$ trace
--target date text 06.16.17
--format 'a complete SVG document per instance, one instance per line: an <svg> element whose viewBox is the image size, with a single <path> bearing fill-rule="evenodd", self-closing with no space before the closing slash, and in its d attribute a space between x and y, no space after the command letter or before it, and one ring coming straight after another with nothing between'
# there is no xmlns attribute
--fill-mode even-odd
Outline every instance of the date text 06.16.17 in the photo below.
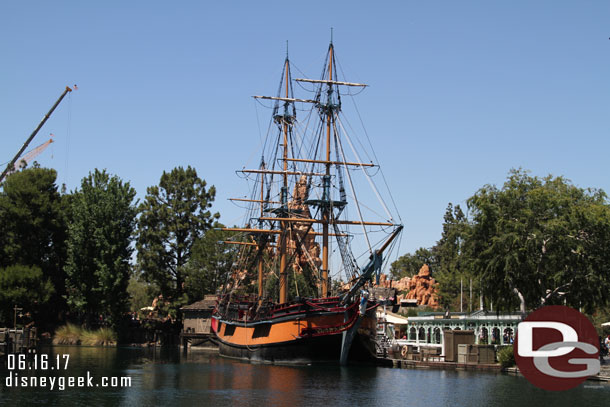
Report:
<svg viewBox="0 0 610 407"><path fill-rule="evenodd" d="M17 370L21 371L34 370L40 370L44 371L51 370L67 370L70 354L59 354L52 356L45 354L17 354L19 355L9 354L7 358L7 366L8 370Z"/></svg>

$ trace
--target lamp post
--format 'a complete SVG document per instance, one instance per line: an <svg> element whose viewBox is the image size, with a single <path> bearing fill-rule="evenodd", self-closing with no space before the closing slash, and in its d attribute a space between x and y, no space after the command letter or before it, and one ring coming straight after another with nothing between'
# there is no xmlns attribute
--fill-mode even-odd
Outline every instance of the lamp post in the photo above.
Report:
<svg viewBox="0 0 610 407"><path fill-rule="evenodd" d="M17 311L21 311L24 309L17 307L15 304L14 309L14 328L16 332L16 325Z"/></svg>

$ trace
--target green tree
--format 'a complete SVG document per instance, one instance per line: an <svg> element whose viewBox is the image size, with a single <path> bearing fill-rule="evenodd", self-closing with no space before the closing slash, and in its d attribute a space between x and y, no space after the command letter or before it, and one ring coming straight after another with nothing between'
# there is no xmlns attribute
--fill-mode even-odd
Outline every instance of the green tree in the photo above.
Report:
<svg viewBox="0 0 610 407"><path fill-rule="evenodd" d="M132 271L127 288L127 291L129 295L129 310L137 312L141 310L141 308L146 307L151 305L156 292L158 289L144 280L140 273Z"/></svg>
<svg viewBox="0 0 610 407"><path fill-rule="evenodd" d="M287 284L288 298L297 298L295 297L307 298L316 297L318 293L317 287L312 286L311 283L302 272L295 272L291 267L287 277ZM271 299L276 302L279 301L279 280L278 273L270 273L264 282L265 297ZM331 280L334 289L338 292L338 288Z"/></svg>
<svg viewBox="0 0 610 407"><path fill-rule="evenodd" d="M140 206L141 214L138 223L138 231L137 246L139 267L147 281L156 284L165 298L177 305L186 301L184 286L186 275L185 267L191 257L193 245L205 232L211 228L220 215L218 213L212 214L210 210L215 197L215 186L206 189L206 182L198 177L195 169L189 166L185 169L179 166L168 173L163 173L158 186L149 187L144 201Z"/></svg>
<svg viewBox="0 0 610 407"><path fill-rule="evenodd" d="M70 307L89 322L99 314L109 317L112 325L117 328L123 313L127 310L128 300L127 287L130 275L130 260L132 253L131 240L134 230L137 211L134 201L136 192L131 186L118 178L97 169L82 180L81 189L73 194L71 207L72 221L69 227L68 250L68 257L65 268L67 276L67 300Z"/></svg>
<svg viewBox="0 0 610 407"><path fill-rule="evenodd" d="M548 176L544 178L533 177L523 170L512 170L502 188L486 185L467 201L472 218L472 227L467 244L468 255L474 272L480 279L484 291L499 307L510 309L519 304L522 310L548 304L564 304L589 311L610 301L610 210L604 191L578 188L562 177Z"/></svg>
<svg viewBox="0 0 610 407"><path fill-rule="evenodd" d="M0 268L8 268L19 265L24 270L30 270L26 275L32 275L34 269L41 272L40 278L51 283L53 288L51 297L46 301L39 297L38 304L46 303L47 307L41 309L39 315L46 324L57 320L65 309L65 302L62 296L65 292L65 275L63 268L66 256L66 239L67 231L66 208L67 197L59 195L56 184L56 170L36 167L32 167L8 176L5 180L0 196ZM8 281L20 282L20 279L9 279ZM13 289L5 285L6 289Z"/></svg>
<svg viewBox="0 0 610 407"><path fill-rule="evenodd" d="M203 236L194 242L191 252L191 256L185 268L185 289L188 295L190 301L201 299L206 294L215 293L225 283L236 259L238 246L229 244L222 243L223 240L228 240L229 232L211 229L205 232ZM222 225L215 225L219 227Z"/></svg>
<svg viewBox="0 0 610 407"><path fill-rule="evenodd" d="M50 279L44 277L41 269L36 266L15 265L0 269L0 320L6 326L12 326L14 317L13 312L13 308L16 304L23 312L31 314L34 320L38 320L39 314L46 315L45 309L49 307L49 301L54 293L54 289Z"/></svg>
<svg viewBox="0 0 610 407"><path fill-rule="evenodd" d="M422 266L426 264L430 267L431 271L434 271L436 263L436 259L434 254L430 249L420 248L416 250L415 254L406 253L393 262L390 267L390 274L391 278L396 280L407 276L411 277L417 274Z"/></svg>
<svg viewBox="0 0 610 407"><path fill-rule="evenodd" d="M469 225L465 216L459 205L454 206L449 202L444 216L443 231L440 239L432 250L435 255L437 262L436 272L435 276L439 284L439 302L444 308L448 309L452 308L458 310L460 309L460 290L461 282L468 282L473 277L468 266L468 261L467 257L463 255L465 242L469 229ZM468 300L472 301L472 297Z"/></svg>

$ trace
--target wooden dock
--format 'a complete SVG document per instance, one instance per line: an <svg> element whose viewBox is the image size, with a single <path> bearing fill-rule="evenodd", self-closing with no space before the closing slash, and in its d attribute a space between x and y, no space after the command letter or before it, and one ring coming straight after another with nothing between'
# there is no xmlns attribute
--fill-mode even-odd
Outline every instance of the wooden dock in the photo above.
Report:
<svg viewBox="0 0 610 407"><path fill-rule="evenodd" d="M432 369L455 370L465 370L484 371L501 372L502 368L500 364L481 364L465 363L449 362L438 360L411 360L387 358L378 358L378 365L389 367L412 369Z"/></svg>
<svg viewBox="0 0 610 407"><path fill-rule="evenodd" d="M37 333L35 327L27 327L22 329L4 328L0 328L0 356L4 356L8 354L31 353L35 353L38 345Z"/></svg>
<svg viewBox="0 0 610 407"><path fill-rule="evenodd" d="M218 346L212 341L212 335L207 333L180 332L180 343L185 353L191 346L195 346L208 345L212 347Z"/></svg>
<svg viewBox="0 0 610 407"><path fill-rule="evenodd" d="M500 364L486 364L460 363L440 361L421 361L387 358L378 358L377 363L380 366L410 369L432 369L459 370L484 371L502 373L514 375L522 375L517 367L502 368ZM605 382L610 382L610 359L600 366L601 368L600 373L590 377L586 380L592 381Z"/></svg>

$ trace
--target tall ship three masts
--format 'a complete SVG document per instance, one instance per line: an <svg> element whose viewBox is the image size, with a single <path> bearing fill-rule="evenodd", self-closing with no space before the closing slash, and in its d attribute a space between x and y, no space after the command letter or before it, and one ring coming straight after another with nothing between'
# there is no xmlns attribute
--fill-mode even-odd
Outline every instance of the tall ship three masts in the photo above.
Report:
<svg viewBox="0 0 610 407"><path fill-rule="evenodd" d="M292 79L290 59L286 56L277 96L254 96L257 100L272 104L272 117L258 168L238 171L252 186L250 196L233 200L247 206L247 213L243 227L222 229L234 233L225 243L239 246L239 254L231 279L225 286L213 316L212 327L218 341L220 355L269 363L307 363L326 362L346 364L351 360L365 361L374 359L377 300L370 296L368 287L381 272L384 256L397 241L402 225L394 219L373 181L373 176L379 169L375 163L363 161L357 149L357 140L350 138L346 130L351 125L342 116L342 96L351 95L351 89L361 90L367 85L338 80L335 49L331 41L320 79ZM378 197L381 209L377 211L365 204L355 175L362 176L373 191L368 195ZM363 261L352 253L356 237L361 238L366 256ZM293 91L293 82L312 94L309 98L295 98ZM377 214L377 220L365 220L365 213ZM304 119L297 120L297 110L305 110Z"/></svg>

